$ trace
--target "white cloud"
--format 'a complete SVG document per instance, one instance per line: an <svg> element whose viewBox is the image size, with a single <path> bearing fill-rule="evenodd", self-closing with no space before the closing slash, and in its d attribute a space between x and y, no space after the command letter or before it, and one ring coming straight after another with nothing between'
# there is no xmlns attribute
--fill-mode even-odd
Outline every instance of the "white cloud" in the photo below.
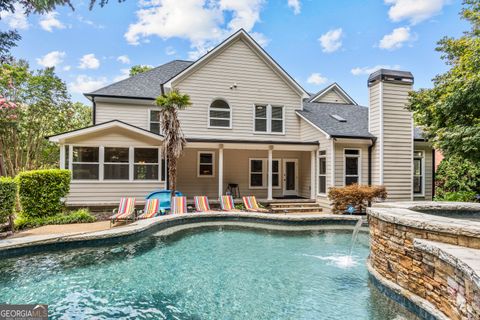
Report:
<svg viewBox="0 0 480 320"><path fill-rule="evenodd" d="M380 41L378 45L381 49L392 50L398 49L402 47L405 42L414 40L410 32L410 27L400 27L393 30L392 33L385 35Z"/></svg>
<svg viewBox="0 0 480 320"><path fill-rule="evenodd" d="M100 65L100 61L96 58L94 54L85 54L80 60L79 68L82 69L97 69Z"/></svg>
<svg viewBox="0 0 480 320"><path fill-rule="evenodd" d="M90 20L86 19L82 16L78 16L77 19L81 22L95 28L102 29L106 28L104 26L100 24L96 24L96 23Z"/></svg>
<svg viewBox="0 0 480 320"><path fill-rule="evenodd" d="M75 82L69 83L69 87L72 92L81 93L88 93L98 89L106 85L107 84L107 80L105 77L95 78L84 75L79 75L75 78Z"/></svg>
<svg viewBox="0 0 480 320"><path fill-rule="evenodd" d="M29 28L29 24L27 18L27 16L24 11L21 5L15 2L14 7L14 11L16 12L12 13L7 11L1 11L0 13L0 17L1 21L5 22L11 29L16 29L25 30Z"/></svg>
<svg viewBox="0 0 480 320"><path fill-rule="evenodd" d="M36 60L38 64L44 67L54 67L58 65L63 62L63 58L65 57L66 53L64 52L56 51L52 51L40 58L37 58Z"/></svg>
<svg viewBox="0 0 480 320"><path fill-rule="evenodd" d="M293 11L295 15L296 15L300 14L301 10L301 5L300 0L288 0L288 5Z"/></svg>
<svg viewBox="0 0 480 320"><path fill-rule="evenodd" d="M312 73L307 80L307 84L308 83L316 85L320 85L326 83L328 79L325 77L324 77L319 73Z"/></svg>
<svg viewBox="0 0 480 320"><path fill-rule="evenodd" d="M190 57L202 55L210 49L217 43L231 33L243 28L248 32L252 31L253 27L260 19L260 11L265 0L186 0L182 1L174 0L144 0L140 2L141 8L136 12L137 21L129 26L124 36L128 43L134 45L139 45L145 37L157 36L163 39L175 37L188 40L192 49L189 53Z"/></svg>
<svg viewBox="0 0 480 320"><path fill-rule="evenodd" d="M63 67L63 70L66 71L70 71L71 70L71 66L69 65L67 65Z"/></svg>
<svg viewBox="0 0 480 320"><path fill-rule="evenodd" d="M323 52L330 53L334 52L341 48L342 44L341 37L342 39L343 33L343 32L341 28L337 28L329 31L321 36L318 40L319 40L322 46L323 50Z"/></svg>
<svg viewBox="0 0 480 320"><path fill-rule="evenodd" d="M171 56L171 55L175 55L176 54L176 50L173 47L169 46L165 49L165 54Z"/></svg>
<svg viewBox="0 0 480 320"><path fill-rule="evenodd" d="M126 55L122 55L118 57L117 56L117 61L118 61L124 64L130 64L130 60L128 56Z"/></svg>
<svg viewBox="0 0 480 320"><path fill-rule="evenodd" d="M443 7L447 4L451 2L450 0L384 0L386 4L391 6L388 13L389 17L392 21L396 22L404 20L409 20L411 24L415 24L430 18L431 17L440 13Z"/></svg>
<svg viewBox="0 0 480 320"><path fill-rule="evenodd" d="M364 67L356 67L352 69L351 68L351 73L356 76L361 75L369 75L374 72L380 69L389 69L398 70L400 69L400 65L377 65L372 67L368 66Z"/></svg>
<svg viewBox="0 0 480 320"><path fill-rule="evenodd" d="M39 23L42 29L43 29L49 32L52 32L54 28L60 29L64 29L66 26L60 21L55 17L58 15L58 12L50 12L41 17Z"/></svg>
<svg viewBox="0 0 480 320"><path fill-rule="evenodd" d="M126 68L125 69L121 69L120 72L121 72L120 75L119 75L114 78L114 82L117 82L125 79L129 77L129 75L130 69Z"/></svg>

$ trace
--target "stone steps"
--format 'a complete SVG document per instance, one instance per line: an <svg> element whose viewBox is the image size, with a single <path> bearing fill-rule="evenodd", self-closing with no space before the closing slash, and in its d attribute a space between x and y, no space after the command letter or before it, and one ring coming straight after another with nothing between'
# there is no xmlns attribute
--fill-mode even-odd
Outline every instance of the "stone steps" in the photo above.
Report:
<svg viewBox="0 0 480 320"><path fill-rule="evenodd" d="M270 208L273 213L294 214L315 214L322 213L322 209L318 203L312 202L278 202L274 203L270 203Z"/></svg>

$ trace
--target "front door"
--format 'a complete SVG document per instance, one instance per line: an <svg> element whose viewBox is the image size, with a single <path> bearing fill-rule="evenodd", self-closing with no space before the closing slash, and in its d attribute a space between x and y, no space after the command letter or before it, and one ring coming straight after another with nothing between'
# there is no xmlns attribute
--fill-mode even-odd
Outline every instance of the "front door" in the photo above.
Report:
<svg viewBox="0 0 480 320"><path fill-rule="evenodd" d="M298 159L285 159L283 162L283 193L285 196L290 195L298 195Z"/></svg>

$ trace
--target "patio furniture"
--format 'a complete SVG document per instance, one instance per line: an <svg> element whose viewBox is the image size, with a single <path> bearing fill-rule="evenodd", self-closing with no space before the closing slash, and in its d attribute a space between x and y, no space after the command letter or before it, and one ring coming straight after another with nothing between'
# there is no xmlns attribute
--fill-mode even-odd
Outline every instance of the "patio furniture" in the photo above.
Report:
<svg viewBox="0 0 480 320"><path fill-rule="evenodd" d="M146 219L154 217L159 213L160 213L159 205L160 201L159 199L147 199L145 205L144 209L139 212L139 216L136 218L141 219Z"/></svg>
<svg viewBox="0 0 480 320"><path fill-rule="evenodd" d="M240 198L241 196L240 192L239 185L235 183L229 183L227 186L226 193L231 195L235 198Z"/></svg>
<svg viewBox="0 0 480 320"><path fill-rule="evenodd" d="M198 212L206 212L211 211L208 200L208 197L206 196L195 196L194 198L195 206L195 210Z"/></svg>
<svg viewBox="0 0 480 320"><path fill-rule="evenodd" d="M159 199L159 208L160 214L164 214L171 209L171 190L157 190L152 192L146 196L146 199ZM183 196L183 195L180 191L175 191L175 196Z"/></svg>
<svg viewBox="0 0 480 320"><path fill-rule="evenodd" d="M113 211L113 215L109 217L110 221L110 227L112 226L111 225L118 221L125 221L132 220L132 223L135 219L135 198L125 198L125 197L120 199L120 201L118 209L114 209Z"/></svg>
<svg viewBox="0 0 480 320"><path fill-rule="evenodd" d="M182 196L177 196L172 198L172 202L171 211L169 211L173 214L183 214L187 213L187 210L186 197Z"/></svg>
<svg viewBox="0 0 480 320"><path fill-rule="evenodd" d="M231 195L223 195L225 196L221 196L220 201L221 210L226 211L240 211L236 209L235 210L235 206L233 198Z"/></svg>
<svg viewBox="0 0 480 320"><path fill-rule="evenodd" d="M246 210L248 211L257 212L270 212L266 209L262 208L259 207L255 196L244 196L243 198L243 202Z"/></svg>

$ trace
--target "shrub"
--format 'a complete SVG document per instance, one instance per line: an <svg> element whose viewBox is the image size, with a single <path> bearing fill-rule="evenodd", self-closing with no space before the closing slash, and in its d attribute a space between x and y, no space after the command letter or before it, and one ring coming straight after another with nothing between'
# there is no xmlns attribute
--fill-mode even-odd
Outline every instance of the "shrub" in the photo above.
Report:
<svg viewBox="0 0 480 320"><path fill-rule="evenodd" d="M6 222L9 216L13 214L15 207L17 192L17 185L14 179L6 177L0 177L0 223Z"/></svg>
<svg viewBox="0 0 480 320"><path fill-rule="evenodd" d="M380 200L385 200L388 195L384 186L367 186L355 184L343 187L333 187L329 189L328 196L331 202L333 213L344 213L348 206L353 206L357 212L364 212L369 203Z"/></svg>
<svg viewBox="0 0 480 320"><path fill-rule="evenodd" d="M480 164L455 156L443 159L440 164L436 174L436 193L435 200L440 201L475 201L475 194L480 194Z"/></svg>
<svg viewBox="0 0 480 320"><path fill-rule="evenodd" d="M80 209L66 214L62 213L53 216L43 217L28 217L23 214L19 215L15 221L15 229L19 230L29 228L34 228L39 227L44 225L63 224L84 223L88 223L95 222L96 218L86 209Z"/></svg>
<svg viewBox="0 0 480 320"><path fill-rule="evenodd" d="M60 200L68 195L70 184L70 171L57 169L50 169L46 170L37 170L22 172L17 176L19 191L19 197L24 217L44 217L58 215L62 210L63 204Z"/></svg>

